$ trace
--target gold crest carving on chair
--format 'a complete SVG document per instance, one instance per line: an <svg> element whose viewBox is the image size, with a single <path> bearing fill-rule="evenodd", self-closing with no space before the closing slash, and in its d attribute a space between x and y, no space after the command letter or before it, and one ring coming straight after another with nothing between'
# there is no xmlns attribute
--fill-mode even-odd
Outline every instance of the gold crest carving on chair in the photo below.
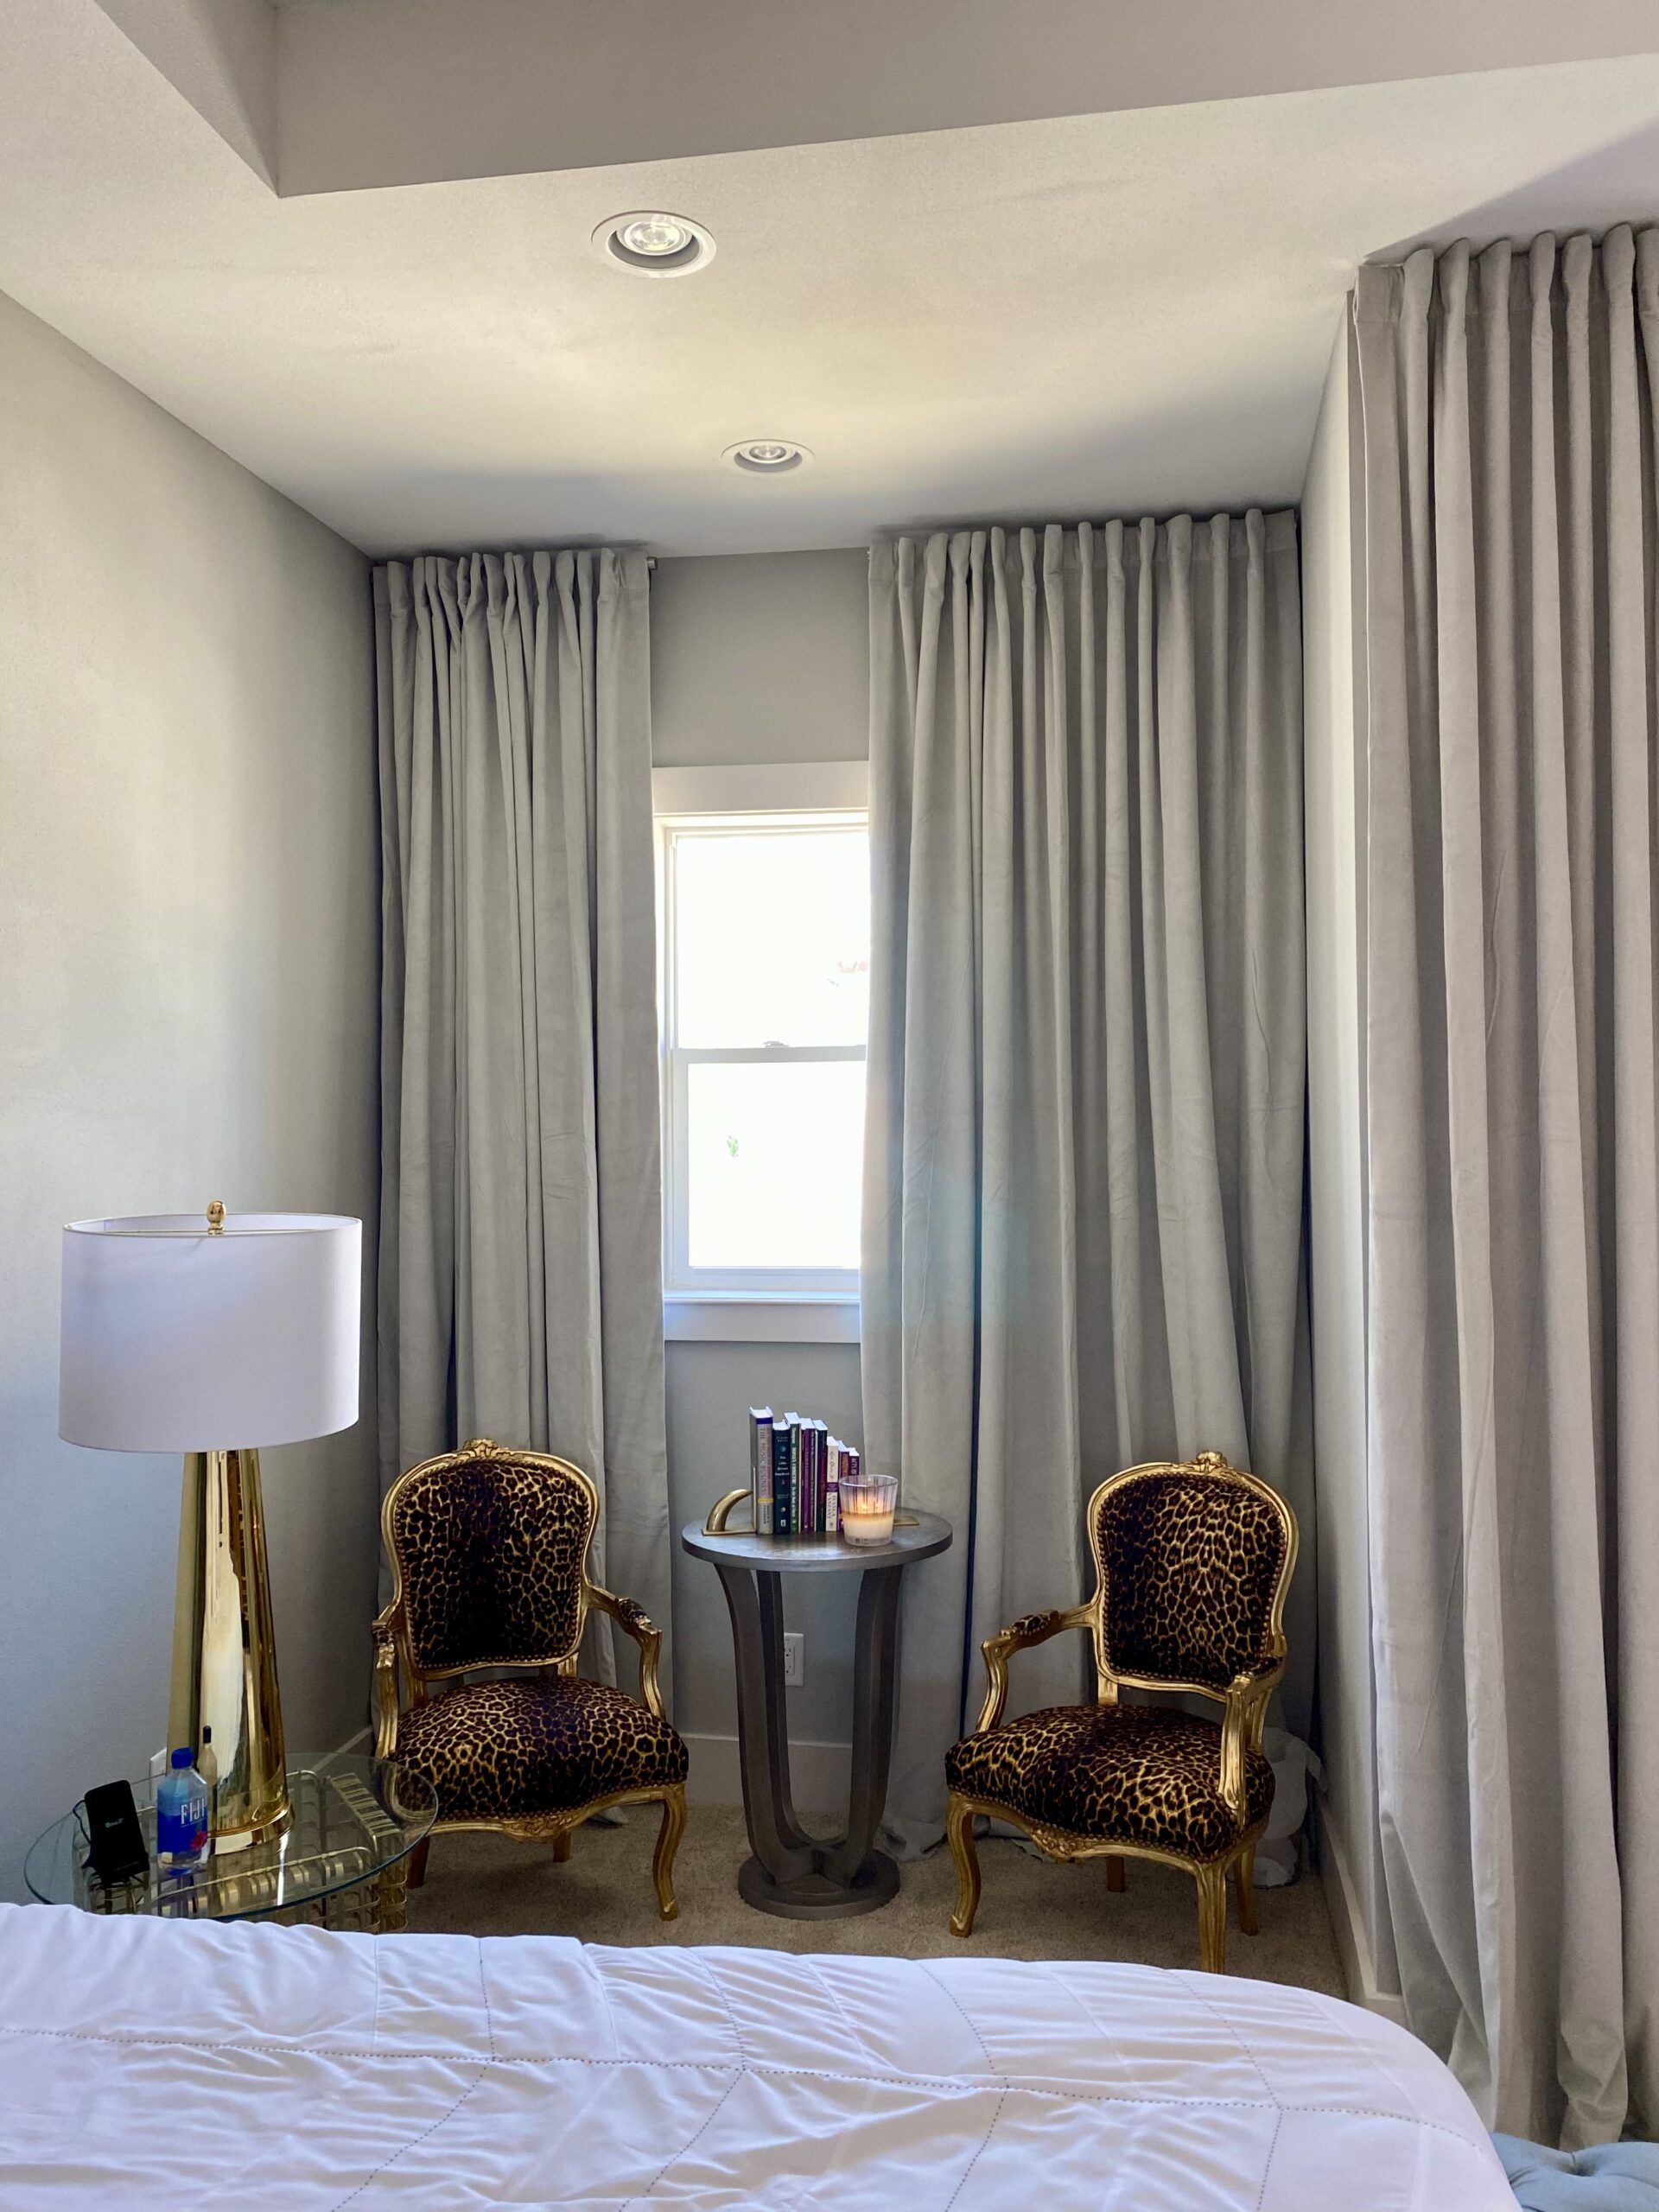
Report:
<svg viewBox="0 0 1659 2212"><path fill-rule="evenodd" d="M1270 1486L1207 1451L1191 1462L1152 1462L1114 1474L1096 1489L1086 1511L1097 1587L1084 1604L1026 1617L983 1643L989 1688L976 1729L947 1754L948 1837L960 1885L951 1932L970 1935L982 1887L972 1824L979 1813L1014 1823L1055 1860L1104 1857L1109 1890L1123 1889L1125 1859L1156 1859L1187 1869L1197 1881L1200 1961L1206 1971L1224 1971L1228 1874L1233 1875L1241 1930L1255 1933L1253 1855L1271 1808L1274 1776L1260 1746L1268 1702L1284 1670L1283 1607L1298 1549L1295 1516ZM1011 1656L1068 1630L1088 1630L1094 1643L1096 1702L1002 1719ZM1224 1707L1219 1723L1175 1708L1119 1702L1123 1687L1202 1695Z"/></svg>
<svg viewBox="0 0 1659 2212"><path fill-rule="evenodd" d="M569 1858L570 1832L601 1808L659 1800L664 1808L653 1870L661 1917L677 1917L672 1864L685 1823L686 1746L664 1714L657 1679L662 1635L637 1603L598 1586L586 1571L601 1505L594 1483L570 1462L480 1439L408 1470L385 1497L381 1530L395 1580L391 1602L374 1624L378 1754L417 1769L438 1793L434 1833L480 1827L553 1844L556 1860ZM641 1698L577 1675L577 1655L590 1609L604 1612L639 1646ZM512 1669L509 1678L468 1683L467 1675ZM416 1885L424 1878L426 1845L420 1847L410 1875ZM399 1703L400 1669L409 1701Z"/></svg>

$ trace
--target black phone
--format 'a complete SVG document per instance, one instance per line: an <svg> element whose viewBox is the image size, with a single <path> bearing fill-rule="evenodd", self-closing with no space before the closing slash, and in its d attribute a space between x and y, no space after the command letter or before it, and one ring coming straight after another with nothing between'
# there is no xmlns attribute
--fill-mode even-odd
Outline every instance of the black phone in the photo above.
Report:
<svg viewBox="0 0 1659 2212"><path fill-rule="evenodd" d="M91 1867L105 1886L147 1873L149 1862L130 1784L124 1779L87 1789L84 1802Z"/></svg>

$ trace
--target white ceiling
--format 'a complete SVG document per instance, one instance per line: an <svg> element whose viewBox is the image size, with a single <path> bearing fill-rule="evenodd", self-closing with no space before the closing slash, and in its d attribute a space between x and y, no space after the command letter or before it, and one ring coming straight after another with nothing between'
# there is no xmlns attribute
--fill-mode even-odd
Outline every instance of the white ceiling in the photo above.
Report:
<svg viewBox="0 0 1659 2212"><path fill-rule="evenodd" d="M855 544L879 525L967 518L1043 518L1294 500L1300 491L1324 367L1357 262L1410 242L1659 218L1659 55L578 169L280 198L90 0L0 0L0 287L369 551L609 537L683 552ZM588 240L601 217L645 205L683 210L714 232L720 251L707 270L671 283L638 280L601 264ZM761 435L802 440L818 457L810 471L771 482L721 466L722 448Z"/></svg>

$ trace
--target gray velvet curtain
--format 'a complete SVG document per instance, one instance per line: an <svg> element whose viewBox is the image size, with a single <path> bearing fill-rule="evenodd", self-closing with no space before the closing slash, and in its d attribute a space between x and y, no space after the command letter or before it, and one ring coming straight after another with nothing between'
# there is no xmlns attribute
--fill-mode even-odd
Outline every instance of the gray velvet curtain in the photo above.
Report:
<svg viewBox="0 0 1659 2212"><path fill-rule="evenodd" d="M1388 1900L1411 2023L1452 2063L1490 2123L1573 2144L1617 2136L1630 2107L1652 2129L1659 2106L1659 1154L1656 1148L1656 651L1659 645L1656 424L1659 390L1659 233L1448 251L1362 271L1356 301L1363 416L1370 673L1367 1094L1370 1149L1370 1444L1380 1793Z"/></svg>
<svg viewBox="0 0 1659 2212"><path fill-rule="evenodd" d="M669 1625L647 565L643 553L599 550L390 563L375 572L383 862L383 1162L379 1299L379 1415L383 1478L476 1433L569 1457L601 1484L604 1509L594 1572Z"/></svg>
<svg viewBox="0 0 1659 2212"><path fill-rule="evenodd" d="M908 1842L937 1833L944 1811L943 1757L982 1694L979 1640L1026 1611L1074 1601L1088 1589L1082 1507L1103 1475L1142 1459L1216 1447L1284 1489L1304 1522L1304 1561L1292 1599L1287 1720L1306 1732L1313 1664L1311 1431L1303 1250L1305 1027L1298 551L1294 514L954 533L877 543L871 557L873 975L862 1269L863 1386L868 1463L900 1472L906 1500L953 1520L954 1548L909 1575L890 1821ZM1082 1639L1063 1638L1025 1656L1014 1669L1012 1711L1077 1697L1084 1682Z"/></svg>

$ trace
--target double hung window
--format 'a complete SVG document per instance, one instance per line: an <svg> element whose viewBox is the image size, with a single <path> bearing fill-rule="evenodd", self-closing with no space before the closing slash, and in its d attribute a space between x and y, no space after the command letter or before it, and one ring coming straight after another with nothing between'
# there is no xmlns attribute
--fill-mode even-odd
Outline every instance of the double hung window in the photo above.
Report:
<svg viewBox="0 0 1659 2212"><path fill-rule="evenodd" d="M869 858L867 815L851 806L659 814L664 1163L664 1288L671 1297L849 1299L856 1295L869 969Z"/></svg>

